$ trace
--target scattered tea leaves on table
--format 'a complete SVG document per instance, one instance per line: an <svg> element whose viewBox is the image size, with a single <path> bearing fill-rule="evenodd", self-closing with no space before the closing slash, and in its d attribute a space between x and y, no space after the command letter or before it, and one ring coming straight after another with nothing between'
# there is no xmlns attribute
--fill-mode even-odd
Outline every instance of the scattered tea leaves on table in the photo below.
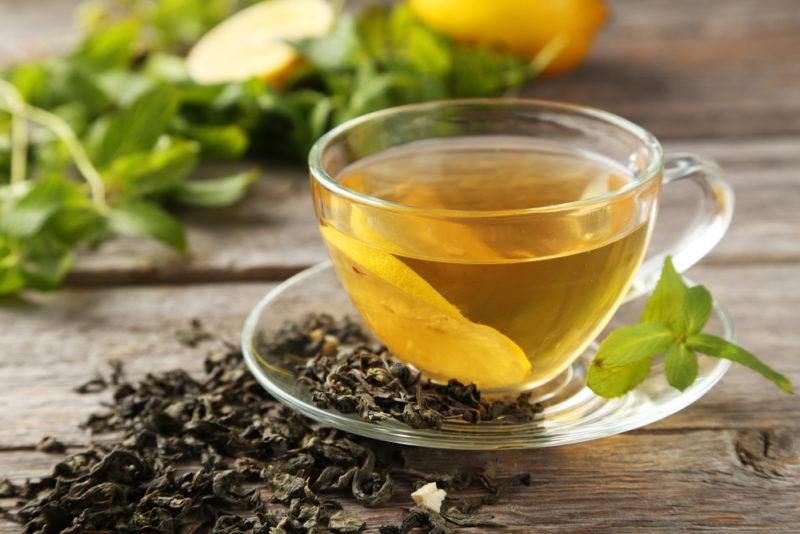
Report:
<svg viewBox="0 0 800 534"><path fill-rule="evenodd" d="M64 444L56 438L52 436L45 436L36 444L35 448L37 451L51 453L62 453L66 451L66 448Z"/></svg>
<svg viewBox="0 0 800 534"><path fill-rule="evenodd" d="M361 531L366 527L366 524L356 513L340 510L331 515L328 524L328 529L335 533L346 534L353 533L357 533Z"/></svg>
<svg viewBox="0 0 800 534"><path fill-rule="evenodd" d="M757 372L789 394L793 391L790 381L783 375L773 370L754 355L737 345L702 331L710 319L713 307L713 299L709 291L703 286L688 287L674 268L671 258L667 257L664 261L661 277L646 305L639 324L620 328L609 334L601 344L589 370L587 384L596 394L605 397L619 397L641 384L649 376L654 356L664 354L665 375L669 384L681 391L692 385L697 378L699 365L697 353L730 360L741 364Z"/></svg>
<svg viewBox="0 0 800 534"><path fill-rule="evenodd" d="M137 381L127 381L120 364L114 361L109 377L94 377L76 390L92 394L112 386L107 410L90 416L85 425L93 434L91 448L70 455L55 465L48 476L21 484L0 480L0 496L20 498L20 506L12 511L0 508L0 514L22 524L24 532L57 532L69 534L92 531L135 532L193 532L246 533L359 532L367 526L356 509L343 510L342 500L364 506L383 506L395 498L399 484L435 482L451 494L476 483L484 488L486 494L461 500L449 496L444 514L413 507L399 522L376 527L382 532L453 532L455 528L503 526L489 517L474 513L484 505L496 502L517 485L530 483L529 475L498 480L490 468L481 473L458 471L447 473L426 472L406 465L403 446L374 441L320 426L288 409L269 396L247 370L240 349L228 346L205 359L205 376L195 378L181 369L149 374ZM312 336L319 347L332 352L331 331L345 342L363 339L363 332L350 322L320 318L304 323L324 330L305 337L285 334L271 343L303 350ZM44 438L39 447L56 453L62 446L55 438ZM477 398L473 390L461 390L458 396L468 403ZM189 332L206 332L197 320L189 326ZM406 373L393 366L400 377Z"/></svg>
<svg viewBox="0 0 800 534"><path fill-rule="evenodd" d="M206 330L201 320L197 318L194 318L190 320L188 327L179 329L175 334L177 340L182 344L193 349L202 343L215 339L214 335L210 332Z"/></svg>

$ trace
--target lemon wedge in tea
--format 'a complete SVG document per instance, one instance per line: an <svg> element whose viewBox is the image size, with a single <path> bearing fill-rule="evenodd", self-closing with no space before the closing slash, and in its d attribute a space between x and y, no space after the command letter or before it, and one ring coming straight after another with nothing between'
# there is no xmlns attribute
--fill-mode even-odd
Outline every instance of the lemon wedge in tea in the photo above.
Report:
<svg viewBox="0 0 800 534"><path fill-rule="evenodd" d="M455 378L464 383L474 383L482 388L503 388L520 384L531 371L531 364L519 346L506 336L492 327L472 322L413 270L393 255L369 246L326 225L320 229L328 245L341 280L369 327L391 351L435 379L444 381Z"/></svg>
<svg viewBox="0 0 800 534"><path fill-rule="evenodd" d="M195 44L187 58L187 68L192 78L199 83L215 83L241 81L254 77L258 77L268 82L278 83L289 76L300 60L300 56L288 41L323 35L329 32L334 25L335 13L330 3L325 0L266 0L239 11L212 29Z"/></svg>

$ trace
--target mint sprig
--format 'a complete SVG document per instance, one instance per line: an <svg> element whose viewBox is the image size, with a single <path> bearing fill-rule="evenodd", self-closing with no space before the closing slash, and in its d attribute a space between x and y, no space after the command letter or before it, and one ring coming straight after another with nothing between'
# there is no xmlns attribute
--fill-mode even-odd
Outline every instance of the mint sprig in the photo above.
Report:
<svg viewBox="0 0 800 534"><path fill-rule="evenodd" d="M785 376L775 371L750 352L719 337L702 332L712 313L713 299L709 291L702 285L688 287L673 266L671 258L667 257L664 262L661 277L647 304L638 324L617 329L604 339L590 367L587 382L590 389L600 396L609 398L623 395L643 382L650 373L654 357L664 354L665 375L669 384L682 392L694 383L698 373L698 353L734 361L760 374L788 393L793 393L792 384Z"/></svg>
<svg viewBox="0 0 800 534"><path fill-rule="evenodd" d="M304 163L310 146L329 128L363 113L401 104L447 98L497 96L517 88L537 74L548 58L549 45L532 63L495 49L459 44L432 30L413 15L407 2L342 12L333 31L328 35L292 43L305 60L279 89L256 78L242 82L202 85L189 78L183 55L207 30L252 0L89 0L80 11L86 34L72 52L0 68L0 297L26 289L58 289L80 244L95 245L116 234L155 239L183 253L189 245L177 215L181 206L215 208L233 204L243 198L259 174L253 171L206 178L217 160L287 158Z"/></svg>

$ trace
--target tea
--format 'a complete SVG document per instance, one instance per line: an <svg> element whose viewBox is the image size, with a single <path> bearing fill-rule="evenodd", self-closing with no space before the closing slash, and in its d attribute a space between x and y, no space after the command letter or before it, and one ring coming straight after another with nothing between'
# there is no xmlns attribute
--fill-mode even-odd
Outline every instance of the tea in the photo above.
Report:
<svg viewBox="0 0 800 534"><path fill-rule="evenodd" d="M624 295L646 248L654 204L627 190L605 198L601 195L624 188L634 179L629 171L609 160L585 152L557 150L553 146L523 138L491 136L424 141L390 149L361 160L343 170L336 179L350 189L393 204L379 207L340 197L327 203L322 231L340 279L371 330L396 354L439 381L453 378L485 388L518 389L544 383L562 372L602 329ZM585 199L597 199L571 206L567 203ZM563 205L555 210L535 208Z"/></svg>

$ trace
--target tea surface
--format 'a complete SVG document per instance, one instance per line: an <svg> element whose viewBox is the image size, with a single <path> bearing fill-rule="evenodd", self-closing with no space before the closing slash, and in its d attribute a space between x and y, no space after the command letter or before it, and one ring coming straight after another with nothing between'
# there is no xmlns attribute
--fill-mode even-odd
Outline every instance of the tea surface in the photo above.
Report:
<svg viewBox="0 0 800 534"><path fill-rule="evenodd" d="M344 200L332 212L335 227L323 226L323 232L339 276L365 320L389 349L438 380L454 378L486 388L518 389L545 382L564 370L605 325L625 292L647 246L651 213L642 215L636 197L622 194L589 207L510 217L496 211L542 207L600 196L630 184L631 174L613 163L576 152L558 152L517 140L462 138L455 140L417 143L378 154L344 170L337 179L350 189L399 204L433 209L392 212ZM473 210L468 214L445 215L441 210Z"/></svg>

